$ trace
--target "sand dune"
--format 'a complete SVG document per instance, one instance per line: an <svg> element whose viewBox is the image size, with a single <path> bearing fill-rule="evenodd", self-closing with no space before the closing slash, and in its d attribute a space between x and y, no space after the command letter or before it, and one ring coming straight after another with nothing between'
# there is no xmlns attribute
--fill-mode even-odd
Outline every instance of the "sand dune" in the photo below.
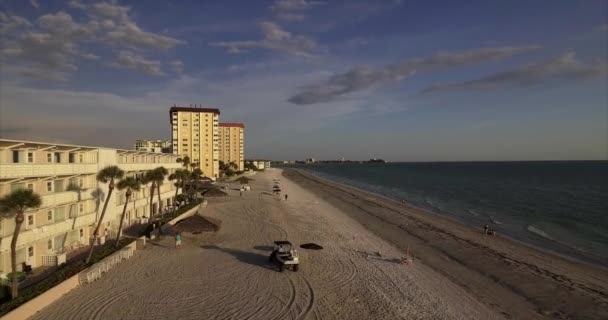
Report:
<svg viewBox="0 0 608 320"><path fill-rule="evenodd" d="M253 190L240 197L238 191L230 190L227 198L211 200L204 215L223 220L220 232L184 239L182 249L174 248L172 239L167 237L149 246L134 257L113 269L99 281L72 291L56 303L42 311L33 319L333 319L492 319L502 317L472 296L468 292L422 264L403 265L399 261L404 252L372 234L363 226L321 198L282 177L280 170L269 170L256 176L252 184ZM301 269L297 272L287 271L280 273L267 263L273 241L286 239L297 245L312 242L322 245L324 250L301 250ZM273 179L280 179L283 192L289 194L287 202L262 192L272 190Z"/></svg>

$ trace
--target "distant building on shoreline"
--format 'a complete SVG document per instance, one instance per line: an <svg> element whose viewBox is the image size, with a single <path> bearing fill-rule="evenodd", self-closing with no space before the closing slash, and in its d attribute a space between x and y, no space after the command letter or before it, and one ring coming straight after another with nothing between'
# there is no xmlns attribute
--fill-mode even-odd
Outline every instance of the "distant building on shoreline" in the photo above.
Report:
<svg viewBox="0 0 608 320"><path fill-rule="evenodd" d="M269 169L271 166L271 161L267 160L245 160L246 163L250 163L254 165L258 170L262 170Z"/></svg>
<svg viewBox="0 0 608 320"><path fill-rule="evenodd" d="M172 144L170 140L145 140L136 140L135 146L135 150L148 152L163 153L172 153Z"/></svg>
<svg viewBox="0 0 608 320"><path fill-rule="evenodd" d="M182 158L188 155L191 163L198 163L200 168L205 176L214 179L218 178L220 173L219 167L220 149L220 137L219 120L220 110L213 108L204 108L195 106L183 107L174 106L170 108L170 121L172 128L172 148L173 154Z"/></svg>
<svg viewBox="0 0 608 320"><path fill-rule="evenodd" d="M220 123L219 126L220 130L219 149L220 149L219 156L219 160L227 164L233 162L237 164L239 172L244 170L244 123Z"/></svg>
<svg viewBox="0 0 608 320"><path fill-rule="evenodd" d="M114 165L124 170L126 176L141 176L147 171L160 166L164 167L171 173L182 167L177 161L177 155L98 147L0 139L0 198L17 189L30 189L41 196L42 203L39 208L25 211L25 218L17 244L17 264L20 269L23 262L33 267L52 266L65 260L67 253L90 244L91 237L102 210L103 204L108 193L108 183L101 183L96 180L97 173L106 166ZM150 187L144 184L139 191L133 192L127 207L123 228L140 223L147 223L150 213L150 200L152 201L152 214L157 214L159 207L157 195L150 199ZM113 189L104 218L99 241L106 241L105 230L108 229L107 237L116 237L120 219L126 199L125 190ZM0 218L0 273L5 274L11 272L10 245L15 225L14 218ZM166 179L160 188L160 197L163 208L175 203L175 185Z"/></svg>

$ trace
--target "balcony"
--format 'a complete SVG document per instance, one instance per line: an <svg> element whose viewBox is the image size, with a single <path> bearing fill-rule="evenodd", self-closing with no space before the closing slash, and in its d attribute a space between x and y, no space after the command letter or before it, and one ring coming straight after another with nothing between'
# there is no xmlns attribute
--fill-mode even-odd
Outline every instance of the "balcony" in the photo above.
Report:
<svg viewBox="0 0 608 320"><path fill-rule="evenodd" d="M92 174L97 173L98 167L96 163L87 163L45 164L10 163L2 163L0 166L0 176L5 178L35 177L83 174Z"/></svg>
<svg viewBox="0 0 608 320"><path fill-rule="evenodd" d="M170 162L168 163L129 163L127 164L123 163L119 163L118 165L122 170L127 171L140 171L151 170L161 166L165 167L167 169L177 169L182 167L181 163L174 162Z"/></svg>
<svg viewBox="0 0 608 320"><path fill-rule="evenodd" d="M82 227L90 225L94 223L96 218L96 212L92 212L87 214L79 216L74 219L67 219L63 221L48 225L30 229L21 232L18 239L17 247L34 242L35 241L57 235L74 230L78 230ZM1 243L0 251L10 250L10 239L5 238ZM12 232L10 235L6 235L5 237L12 237Z"/></svg>
<svg viewBox="0 0 608 320"><path fill-rule="evenodd" d="M84 200L93 199L91 192L94 189L83 189L80 193L80 198L78 192L73 191L57 192L42 196L42 208L58 206L63 204L76 202Z"/></svg>

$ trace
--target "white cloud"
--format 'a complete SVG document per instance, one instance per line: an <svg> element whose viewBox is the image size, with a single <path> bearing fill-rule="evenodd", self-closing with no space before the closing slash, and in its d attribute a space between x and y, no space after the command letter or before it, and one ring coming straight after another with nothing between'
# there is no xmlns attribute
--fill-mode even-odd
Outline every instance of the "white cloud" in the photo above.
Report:
<svg viewBox="0 0 608 320"><path fill-rule="evenodd" d="M77 0L72 0L68 2L68 5L70 8L81 9L85 8L86 6L79 1Z"/></svg>
<svg viewBox="0 0 608 320"><path fill-rule="evenodd" d="M32 24L25 18L19 16L13 15L9 15L3 12L0 12L0 34L6 35L15 30L18 29L30 27Z"/></svg>
<svg viewBox="0 0 608 320"><path fill-rule="evenodd" d="M312 38L301 35L295 35L283 29L277 23L266 21L259 24L264 38L260 40L235 41L210 43L211 46L225 47L231 53L240 53L245 49L259 47L298 56L310 57L314 56L314 52L318 47L316 41Z"/></svg>
<svg viewBox="0 0 608 320"><path fill-rule="evenodd" d="M304 12L310 9L315 6L325 4L325 2L318 1L300 0L276 0L269 8L275 15L276 19L287 21L301 21L307 18Z"/></svg>
<svg viewBox="0 0 608 320"><path fill-rule="evenodd" d="M103 2L91 5L86 5L76 1L72 1L67 4L72 8L82 10L87 14L85 22L74 21L71 15L63 11L42 15L36 19L36 24L32 24L25 18L0 12L0 30L4 36L4 44L0 54L3 60L17 66L21 75L38 79L67 80L72 72L77 70L78 59L100 60L101 56L90 52L84 52L81 48L84 43L102 44L120 50L119 58L116 64L129 67L147 74L156 75L162 74L159 61L144 60L140 55L126 55L122 52L126 49L139 51L169 49L186 42L174 38L142 30L129 15L130 7Z"/></svg>
<svg viewBox="0 0 608 320"><path fill-rule="evenodd" d="M488 90L506 87L522 87L539 84L545 82L562 80L567 81L583 80L604 77L608 74L608 66L605 61L592 64L585 64L577 60L574 53L567 53L557 58L552 60L534 63L506 71L500 72L481 78L468 81L433 85L422 90L421 93L429 93L441 91L472 90Z"/></svg>
<svg viewBox="0 0 608 320"><path fill-rule="evenodd" d="M126 47L134 49L168 49L180 44L184 44L186 42L169 37L141 30L137 25L131 22L124 22L124 23L117 25L105 34L102 40L111 45L119 47Z"/></svg>
<svg viewBox="0 0 608 320"><path fill-rule="evenodd" d="M148 60L142 56L131 52L125 51L121 51L115 61L113 65L116 67L124 67L142 72L151 75L164 75L161 69L161 62L159 61Z"/></svg>
<svg viewBox="0 0 608 320"><path fill-rule="evenodd" d="M173 71L179 74L182 74L184 70L184 64L182 61L176 60L174 60L168 63L172 67Z"/></svg>
<svg viewBox="0 0 608 320"><path fill-rule="evenodd" d="M350 93L371 88L387 82L398 81L410 76L420 71L439 69L461 66L487 61L496 60L509 57L513 55L538 49L538 46L525 46L523 47L509 47L485 48L456 52L439 52L429 57L412 59L396 64L392 64L379 67L362 66L353 68L343 73L334 75L319 83L306 86L288 100L295 104L302 105L328 102Z"/></svg>

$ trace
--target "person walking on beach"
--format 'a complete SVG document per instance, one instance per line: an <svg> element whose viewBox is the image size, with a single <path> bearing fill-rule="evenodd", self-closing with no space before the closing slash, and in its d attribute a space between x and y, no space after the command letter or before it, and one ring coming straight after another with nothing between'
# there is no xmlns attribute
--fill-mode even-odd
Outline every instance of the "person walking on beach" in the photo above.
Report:
<svg viewBox="0 0 608 320"><path fill-rule="evenodd" d="M286 200L288 199L288 195L286 193L284 196L285 201Z"/></svg>
<svg viewBox="0 0 608 320"><path fill-rule="evenodd" d="M484 234L488 234L488 232L489 228L487 224L484 226Z"/></svg>
<svg viewBox="0 0 608 320"><path fill-rule="evenodd" d="M179 248L181 245L181 232L178 232L175 237L175 244L176 248Z"/></svg>

